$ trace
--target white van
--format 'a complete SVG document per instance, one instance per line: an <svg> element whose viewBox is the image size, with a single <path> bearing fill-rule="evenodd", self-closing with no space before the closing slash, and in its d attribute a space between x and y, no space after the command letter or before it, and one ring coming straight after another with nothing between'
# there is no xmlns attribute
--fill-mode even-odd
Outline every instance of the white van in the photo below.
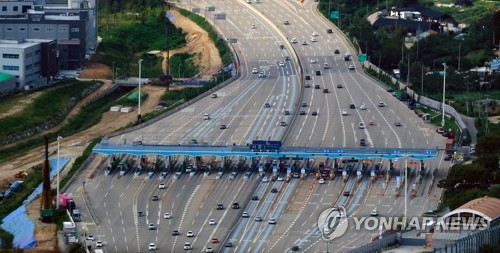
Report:
<svg viewBox="0 0 500 253"><path fill-rule="evenodd" d="M203 120L210 120L210 115L208 114L204 114L203 116Z"/></svg>

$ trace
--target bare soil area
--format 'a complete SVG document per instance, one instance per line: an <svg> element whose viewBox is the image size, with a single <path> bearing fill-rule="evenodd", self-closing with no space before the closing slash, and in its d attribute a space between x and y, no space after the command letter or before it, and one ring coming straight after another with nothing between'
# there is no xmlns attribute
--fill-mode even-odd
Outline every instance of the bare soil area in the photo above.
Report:
<svg viewBox="0 0 500 253"><path fill-rule="evenodd" d="M137 107L130 113L113 112L109 111L103 114L101 122L91 128L72 136L65 136L60 143L60 156L71 158L70 162L66 165L65 170L61 172L61 176L65 176L65 171L69 170L77 157L81 155L87 146L94 138L111 133L123 127L137 119ZM187 34L188 44L183 48L170 51L170 55L181 52L198 54L195 63L199 66L204 78L209 78L219 70L222 65L217 48L209 38L207 33L193 22L173 10L172 13L176 19L174 25L183 29ZM38 242L37 247L29 252L56 252L56 232L55 225L38 222L40 203L40 198L37 198L27 206L28 215L35 223L35 237ZM22 170L29 172L32 167L41 163L44 153L44 147L40 147L33 150L27 155L12 160L0 165L0 189L4 189L9 183L15 180L14 174ZM111 67L98 62L106 55L96 54L80 76L83 79L110 79L112 75ZM144 85L141 90L149 94L148 98L140 107L143 114L153 111L165 91L164 87ZM100 89L79 102L69 115L74 115L79 111L80 107L104 91L111 86L111 81L106 81ZM15 112L19 112L39 94L35 93L25 98L23 103L15 108ZM57 141L49 144L49 152L56 149ZM165 74L167 67L165 59L163 67ZM56 131L60 127L56 127L50 131ZM4 117L8 114L1 114L0 117ZM54 159L55 155L49 158ZM14 114L10 110L9 114ZM162 54L166 57L166 53Z"/></svg>

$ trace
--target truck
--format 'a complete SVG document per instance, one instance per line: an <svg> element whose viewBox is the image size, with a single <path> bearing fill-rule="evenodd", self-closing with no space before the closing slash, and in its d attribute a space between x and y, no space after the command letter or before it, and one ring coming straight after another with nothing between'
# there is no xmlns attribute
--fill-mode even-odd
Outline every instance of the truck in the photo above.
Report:
<svg viewBox="0 0 500 253"><path fill-rule="evenodd" d="M75 223L76 222L80 222L81 220L81 214L79 209L74 209L72 212L72 217Z"/></svg>
<svg viewBox="0 0 500 253"><path fill-rule="evenodd" d="M70 199L72 202L73 198L69 196L68 196L65 194L59 194L59 197L58 195L60 206L61 206L67 209L68 209Z"/></svg>
<svg viewBox="0 0 500 253"><path fill-rule="evenodd" d="M326 168L322 170L321 173L321 178L325 179L323 180L329 180L330 178L330 174L331 170L330 168Z"/></svg>
<svg viewBox="0 0 500 253"><path fill-rule="evenodd" d="M454 138L447 138L446 141L446 154L453 154L454 151L453 146L454 142Z"/></svg>

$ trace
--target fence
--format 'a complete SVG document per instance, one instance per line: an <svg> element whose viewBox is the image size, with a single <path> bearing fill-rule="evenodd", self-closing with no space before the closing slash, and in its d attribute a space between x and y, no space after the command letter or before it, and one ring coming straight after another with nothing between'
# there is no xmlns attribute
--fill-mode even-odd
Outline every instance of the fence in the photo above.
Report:
<svg viewBox="0 0 500 253"><path fill-rule="evenodd" d="M349 253L359 253L372 252L376 252L382 250L398 243L398 236L397 232L392 232L385 234L382 238L369 243L354 249L353 249L347 252Z"/></svg>
<svg viewBox="0 0 500 253"><path fill-rule="evenodd" d="M441 253L457 253L478 252L481 246L486 245L484 244L500 245L500 223L490 228L485 230L473 233L468 236L458 240L450 244L443 247L437 248L434 249L434 252Z"/></svg>

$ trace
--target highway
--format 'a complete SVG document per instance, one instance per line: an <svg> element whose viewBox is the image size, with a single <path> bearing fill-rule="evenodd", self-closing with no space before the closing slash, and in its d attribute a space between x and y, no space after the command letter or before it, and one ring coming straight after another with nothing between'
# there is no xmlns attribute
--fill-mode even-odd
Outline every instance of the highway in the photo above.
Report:
<svg viewBox="0 0 500 253"><path fill-rule="evenodd" d="M437 134L380 84L365 76L356 57L356 50L334 29L332 34L326 31L333 28L315 12L315 4L307 0L303 6L298 2L282 0L248 4L243 1L229 0L206 1L196 0L189 4L202 10L209 6L216 6L216 13L226 13L226 20L216 20L218 31L226 38L237 38L239 42L232 44L241 61L239 79L217 91L217 98L207 96L176 113L146 127L110 138L109 143L131 143L138 140L146 144L243 145L255 139L283 140L285 146L332 147L360 147L360 139L365 139L368 147L390 147L421 148L443 146L444 138ZM81 228L103 241L106 252L146 252L150 243L155 243L158 252L183 252L184 243L190 242L194 253L211 247L217 252L286 252L296 245L303 251L316 252L325 250L326 245L317 226L317 218L324 209L338 205L345 206L349 215L368 216L375 207L382 216L401 216L404 211L404 187L396 187L396 177L401 176L405 166L404 158L394 162L394 168L389 173L389 161L374 157L358 175L356 170L363 167L362 161L348 162L336 161L341 168L351 167L344 182L342 172L321 185L314 174L319 165L313 161L308 166L306 161L275 161L298 172L303 167L308 172L303 179L293 178L289 181L264 181L250 161L243 161L239 167L239 157L233 157L228 165L220 158L202 157L203 161L195 165L194 173L186 173L186 165L195 161L183 162L187 157L175 157L171 166L167 166L165 157L157 157L161 162L150 176L144 166L141 175L135 174L140 158L127 156L132 167L124 176L115 169L109 176L103 171L107 161L96 162L88 169L97 172L90 179L84 171L75 182L85 182L85 188L79 183L73 184L68 191L84 206ZM419 163L410 165L408 176L408 195L415 184L416 195L408 199L408 216L420 215L436 203L431 203L430 196L437 191L431 180L434 174L438 179L445 176L449 164L440 158L426 162L421 182L417 183ZM340 246L329 251L343 252L370 242L379 231L356 231L351 229L332 242ZM373 181L370 174L375 165L380 166ZM272 179L272 172L269 168L264 170L265 175ZM162 178L159 172L168 167L168 174ZM326 166L333 169L335 161L329 160ZM344 59L346 52L352 55L350 62ZM241 206L238 210L230 208L235 202ZM232 171L239 172L234 179L229 178ZM217 204L224 204L224 210L216 210ZM195 237L186 237L187 231L192 231ZM170 220L162 216L167 212L171 214ZM242 212L248 212L249 218L242 218ZM268 224L271 218L276 218L276 224ZM215 219L216 225L209 225L209 219ZM208 169L202 172L200 165L206 165ZM233 247L224 247L226 242L231 242ZM214 236L221 242L211 243ZM154 224L156 229L148 229L150 223ZM359 126L360 122L366 123L362 130ZM160 183L165 184L165 189L158 188ZM154 157L148 155L147 160L154 161ZM247 178L244 171L253 172ZM344 196L344 191L350 191L350 196ZM175 229L180 235L171 235ZM262 70L265 77L258 77Z"/></svg>

